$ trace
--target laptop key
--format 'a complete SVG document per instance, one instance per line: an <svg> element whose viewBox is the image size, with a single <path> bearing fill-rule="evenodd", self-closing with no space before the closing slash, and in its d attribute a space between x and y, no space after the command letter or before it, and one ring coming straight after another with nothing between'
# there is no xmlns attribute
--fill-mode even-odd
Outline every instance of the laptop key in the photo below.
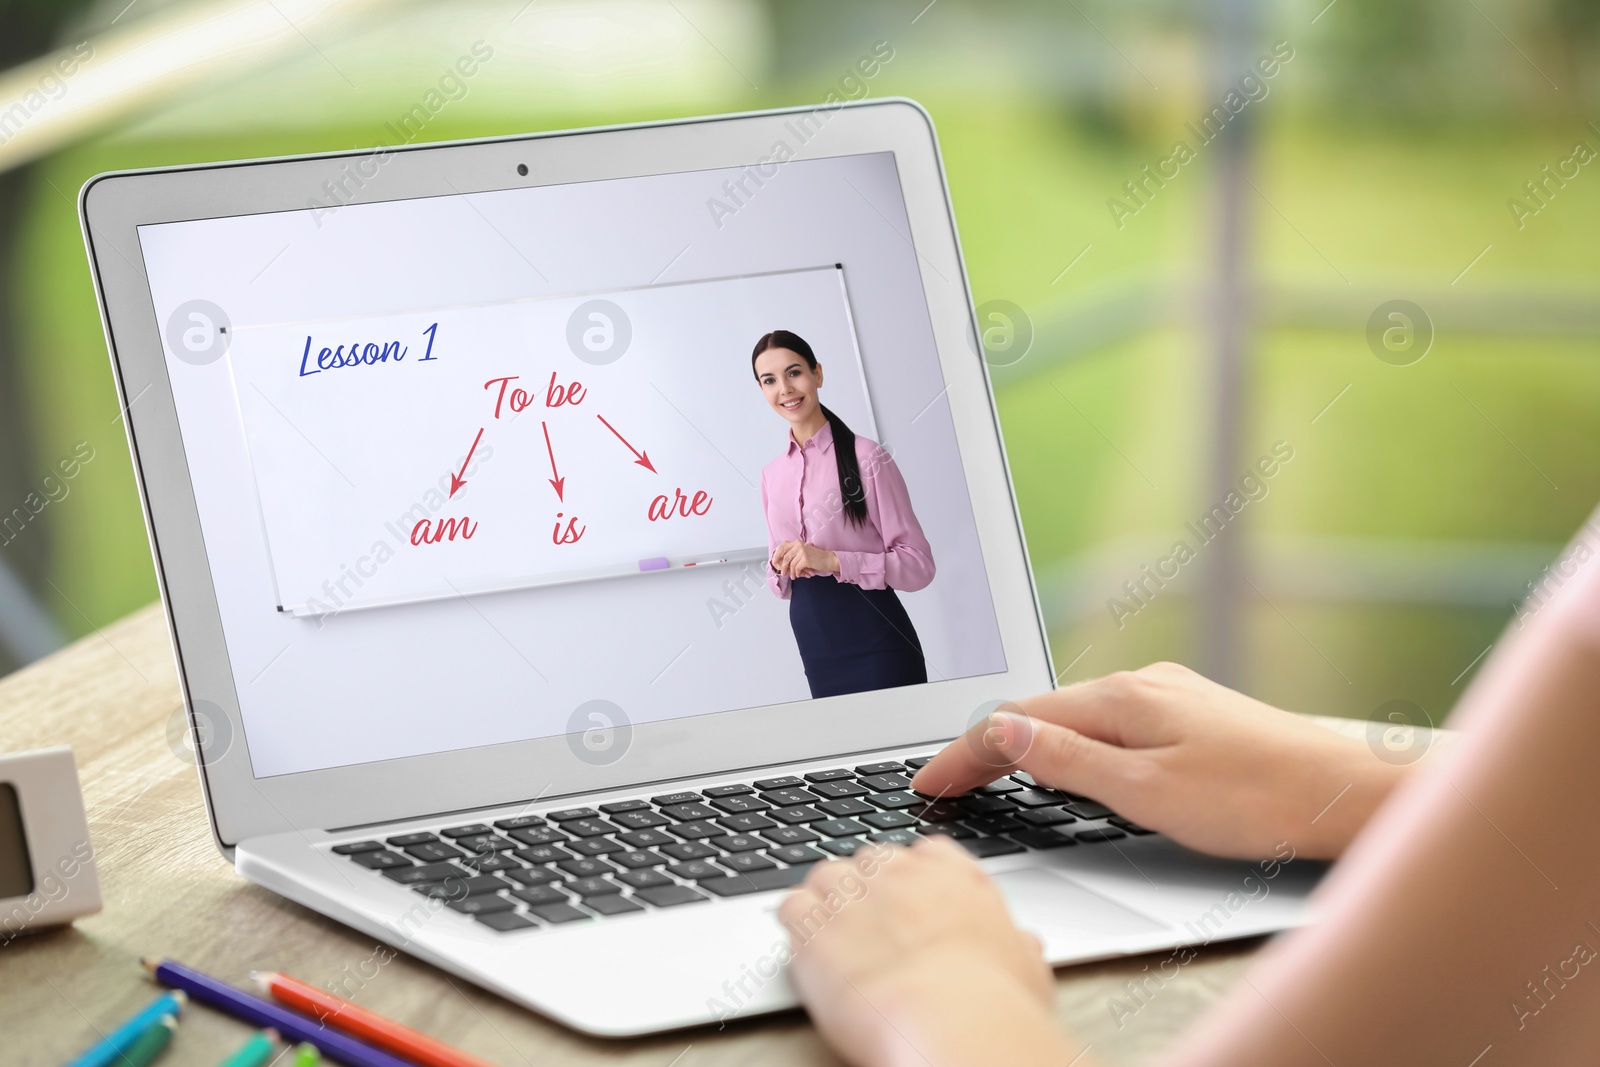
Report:
<svg viewBox="0 0 1600 1067"><path fill-rule="evenodd" d="M599 810L603 813L610 815L633 811L644 810L648 808L648 803L641 799L629 799L627 800L610 802L599 805Z"/></svg>
<svg viewBox="0 0 1600 1067"><path fill-rule="evenodd" d="M746 834L729 834L710 840L709 844L727 853L739 853L765 848L767 843L756 837Z"/></svg>
<svg viewBox="0 0 1600 1067"><path fill-rule="evenodd" d="M609 858L612 863L631 870L652 867L667 864L667 858L652 850L636 850L613 855Z"/></svg>
<svg viewBox="0 0 1600 1067"><path fill-rule="evenodd" d="M902 763L890 761L860 765L855 768L856 774L862 776L872 776L884 774L902 772L905 768Z"/></svg>
<svg viewBox="0 0 1600 1067"><path fill-rule="evenodd" d="M565 887L568 891L578 894L580 898L586 898L621 893L621 887L607 878L601 877L588 877L571 880Z"/></svg>
<svg viewBox="0 0 1600 1067"><path fill-rule="evenodd" d="M666 825L671 821L667 817L650 810L640 810L617 813L610 816L610 821L616 825L629 830L641 830Z"/></svg>
<svg viewBox="0 0 1600 1067"><path fill-rule="evenodd" d="M1156 832L1116 815L1109 820L1112 825L1131 834L1140 836L1153 834Z"/></svg>
<svg viewBox="0 0 1600 1067"><path fill-rule="evenodd" d="M663 806L661 810L664 814L677 821L689 821L709 819L716 817L718 813L715 809L697 801Z"/></svg>
<svg viewBox="0 0 1600 1067"><path fill-rule="evenodd" d="M826 799L836 799L863 795L869 792L867 788L853 781L848 780L813 783L809 788L812 792Z"/></svg>
<svg viewBox="0 0 1600 1067"><path fill-rule="evenodd" d="M769 850L768 855L791 866L814 863L826 859L824 855L807 845L795 844Z"/></svg>
<svg viewBox="0 0 1600 1067"><path fill-rule="evenodd" d="M573 853L558 845L541 845L517 850L513 855L517 858L529 864L539 864L573 858Z"/></svg>
<svg viewBox="0 0 1600 1067"><path fill-rule="evenodd" d="M491 875L481 876L454 876L439 882L425 883L413 886L413 890L434 899L454 900L484 893L490 893L509 888L509 883Z"/></svg>
<svg viewBox="0 0 1600 1067"><path fill-rule="evenodd" d="M614 873L616 868L604 860L596 859L583 858L563 861L555 864L556 868L572 878L577 879L592 877Z"/></svg>
<svg viewBox="0 0 1600 1067"><path fill-rule="evenodd" d="M537 928L538 924L524 916L514 911L500 911L502 912L479 913L474 916L477 921L486 926L499 932L511 932Z"/></svg>
<svg viewBox="0 0 1600 1067"><path fill-rule="evenodd" d="M827 816L810 805L799 805L799 806L779 808L772 812L772 817L780 822L793 825L823 820Z"/></svg>
<svg viewBox="0 0 1600 1067"><path fill-rule="evenodd" d="M603 820L596 818L579 818L562 823L562 828L565 832L580 837L590 837L610 834L618 828Z"/></svg>
<svg viewBox="0 0 1600 1067"><path fill-rule="evenodd" d="M873 794L868 798L872 804L884 809L901 809L915 806L924 803L924 799L911 792L903 791L893 791Z"/></svg>
<svg viewBox="0 0 1600 1067"><path fill-rule="evenodd" d="M352 855L357 853L374 851L384 849L384 843L374 840L365 840L333 846L331 851L340 855Z"/></svg>
<svg viewBox="0 0 1600 1067"><path fill-rule="evenodd" d="M530 828L545 825L546 820L542 816L530 815L519 815L498 820L493 824L495 828L505 831Z"/></svg>
<svg viewBox="0 0 1600 1067"><path fill-rule="evenodd" d="M438 841L432 841L406 846L404 851L413 858L422 862L441 862L460 858L466 855L464 851Z"/></svg>
<svg viewBox="0 0 1600 1067"><path fill-rule="evenodd" d="M614 877L617 881L637 889L650 888L660 886L667 886L676 884L662 872L651 869L641 869L621 872Z"/></svg>
<svg viewBox="0 0 1600 1067"><path fill-rule="evenodd" d="M1078 832L1075 836L1078 841L1088 843L1095 843L1120 839L1127 836L1123 830L1112 828L1092 829Z"/></svg>
<svg viewBox="0 0 1600 1067"><path fill-rule="evenodd" d="M909 814L913 815L921 821L931 823L943 823L952 822L962 817L963 813L952 800L934 800L909 810Z"/></svg>
<svg viewBox="0 0 1600 1067"><path fill-rule="evenodd" d="M979 788L978 792L990 796L1001 796L1019 791L1024 787L1008 778L1002 778Z"/></svg>
<svg viewBox="0 0 1600 1067"><path fill-rule="evenodd" d="M977 836L976 832L965 826L955 823L938 823L934 824L923 824L916 827L916 832L925 836L946 836L958 839L963 839Z"/></svg>
<svg viewBox="0 0 1600 1067"><path fill-rule="evenodd" d="M436 834L425 832L420 832L394 836L387 839L387 844L394 847L405 847L439 840Z"/></svg>
<svg viewBox="0 0 1600 1067"><path fill-rule="evenodd" d="M756 853L742 853L722 858L717 861L721 866L738 873L774 868L778 866L767 856Z"/></svg>
<svg viewBox="0 0 1600 1067"><path fill-rule="evenodd" d="M1003 837L977 837L959 841L972 855L979 859L1008 854L1024 852L1024 846Z"/></svg>
<svg viewBox="0 0 1600 1067"><path fill-rule="evenodd" d="M761 837L777 845L795 845L813 842L819 839L817 835L809 830L802 827L775 827L761 832Z"/></svg>
<svg viewBox="0 0 1600 1067"><path fill-rule="evenodd" d="M724 897L736 896L791 887L802 882L810 867L797 867L765 869L698 883L698 887Z"/></svg>
<svg viewBox="0 0 1600 1067"><path fill-rule="evenodd" d="M716 820L717 824L727 832L745 833L759 831L778 825L773 819L767 816L755 813L747 813L738 815L725 816Z"/></svg>
<svg viewBox="0 0 1600 1067"><path fill-rule="evenodd" d="M1062 797L1053 793L1040 790L1023 790L1011 795L1006 799L1020 806L1027 808L1034 808L1061 805Z"/></svg>
<svg viewBox="0 0 1600 1067"><path fill-rule="evenodd" d="M506 877L525 886L544 886L554 883L559 884L562 880L559 874L548 867L541 867L523 868L506 872Z"/></svg>
<svg viewBox="0 0 1600 1067"><path fill-rule="evenodd" d="M986 817L970 818L962 820L962 824L983 834L990 835L997 835L1026 829L1028 825L1009 815L998 815Z"/></svg>
<svg viewBox="0 0 1600 1067"><path fill-rule="evenodd" d="M533 915L549 923L558 924L589 919L590 915L568 904L562 903L554 903L545 905L530 906L528 910Z"/></svg>
<svg viewBox="0 0 1600 1067"><path fill-rule="evenodd" d="M484 835L492 832L488 824L476 823L441 830L440 833L445 837L452 839L462 837Z"/></svg>
<svg viewBox="0 0 1600 1067"><path fill-rule="evenodd" d="M704 843L698 842L684 842L671 845L662 846L659 851L677 861L687 861L719 856L718 850Z"/></svg>
<svg viewBox="0 0 1600 1067"><path fill-rule="evenodd" d="M449 863L434 863L384 869L381 873L386 877L401 884L410 885L424 882L441 881L452 876L461 876L464 872L459 868Z"/></svg>
<svg viewBox="0 0 1600 1067"><path fill-rule="evenodd" d="M710 821L692 821L678 824L670 828L671 833L680 838L691 841L723 835L728 832L728 829Z"/></svg>
<svg viewBox="0 0 1600 1067"><path fill-rule="evenodd" d="M414 866L414 861L409 858L388 850L357 853L350 856L353 861L366 868L374 870L383 870L393 868Z"/></svg>
<svg viewBox="0 0 1600 1067"><path fill-rule="evenodd" d="M497 896L479 895L451 901L446 905L451 909L466 915L475 915L491 913L515 911L516 905L513 901Z"/></svg>
<svg viewBox="0 0 1600 1067"><path fill-rule="evenodd" d="M866 840L870 842L908 846L916 843L919 839L918 835L910 829L898 828L869 834Z"/></svg>
<svg viewBox="0 0 1600 1067"><path fill-rule="evenodd" d="M1064 805L1067 810L1083 819L1095 819L1106 818L1115 814L1111 809L1091 800L1073 800Z"/></svg>
<svg viewBox="0 0 1600 1067"><path fill-rule="evenodd" d="M907 768L914 770L919 770L932 760L933 756L920 756L906 759L904 762Z"/></svg>
<svg viewBox="0 0 1600 1067"><path fill-rule="evenodd" d="M674 843L674 838L659 830L650 829L630 832L616 835L616 840L635 849L649 848L661 845Z"/></svg>
<svg viewBox="0 0 1600 1067"><path fill-rule="evenodd" d="M803 777L806 781L814 783L836 781L853 777L852 771L844 768L836 768L804 773Z"/></svg>
<svg viewBox="0 0 1600 1067"><path fill-rule="evenodd" d="M872 805L854 797L821 802L815 806L826 813L838 817L848 817L876 810Z"/></svg>
<svg viewBox="0 0 1600 1067"><path fill-rule="evenodd" d="M852 855L862 847L865 842L859 838L840 838L821 842L817 847L838 856L847 857Z"/></svg>
<svg viewBox="0 0 1600 1067"><path fill-rule="evenodd" d="M852 819L833 819L811 824L810 829L830 837L845 837L868 832L868 827Z"/></svg>
<svg viewBox="0 0 1600 1067"><path fill-rule="evenodd" d="M729 784L704 788L702 792L705 797L712 798L722 798L745 794L754 792L753 788L746 784Z"/></svg>
<svg viewBox="0 0 1600 1067"><path fill-rule="evenodd" d="M1050 849L1077 844L1074 839L1057 830L1042 827L1016 832L1011 835L1012 839L1032 849Z"/></svg>
<svg viewBox="0 0 1600 1067"><path fill-rule="evenodd" d="M706 860L692 860L686 862L673 865L666 868L665 873L684 881L696 881L709 878L726 877L726 872L719 867Z"/></svg>
<svg viewBox="0 0 1600 1067"><path fill-rule="evenodd" d="M649 799L651 803L662 807L698 801L702 798L699 793L691 791L682 791L654 796Z"/></svg>
<svg viewBox="0 0 1600 1067"><path fill-rule="evenodd" d="M508 831L508 836L521 844L533 846L568 842L568 836L551 827L545 826L539 826Z"/></svg>
<svg viewBox="0 0 1600 1067"><path fill-rule="evenodd" d="M754 796L738 795L714 798L711 802L712 806L728 813L743 813L764 811L769 809L773 806Z"/></svg>
<svg viewBox="0 0 1600 1067"><path fill-rule="evenodd" d="M548 818L558 823L563 823L574 820L594 818L598 813L594 808L580 807L582 808L565 809L548 813Z"/></svg>
<svg viewBox="0 0 1600 1067"><path fill-rule="evenodd" d="M962 798L956 802L958 807L967 814L977 816L984 816L1015 811L1018 810L1018 806L1003 798L996 796L976 795Z"/></svg>
<svg viewBox="0 0 1600 1067"><path fill-rule="evenodd" d="M1077 821L1077 817L1058 807L1020 811L1014 818L1032 827L1047 827L1069 823Z"/></svg>
<svg viewBox="0 0 1600 1067"><path fill-rule="evenodd" d="M908 788L911 780L905 775L896 773L892 774L887 773L861 777L859 782L875 792L886 792L904 790Z"/></svg>
<svg viewBox="0 0 1600 1067"><path fill-rule="evenodd" d="M915 818L905 812L887 811L880 811L862 815L860 821L878 830L886 830L916 826L917 821Z"/></svg>
<svg viewBox="0 0 1600 1067"><path fill-rule="evenodd" d="M519 847L508 838L492 833L464 836L454 839L453 844L474 853L482 853L496 851L508 851Z"/></svg>
<svg viewBox="0 0 1600 1067"><path fill-rule="evenodd" d="M689 887L675 884L673 885L636 889L633 894L634 899L643 901L657 907L667 907L709 900L706 896Z"/></svg>
<svg viewBox="0 0 1600 1067"><path fill-rule="evenodd" d="M608 916L633 912L641 912L645 910L642 906L620 895L607 895L605 896L585 898L583 902L584 907L603 916Z"/></svg>
<svg viewBox="0 0 1600 1067"><path fill-rule="evenodd" d="M804 785L804 780L795 776L784 776L784 777L764 779L755 781L753 786L758 790L780 790Z"/></svg>
<svg viewBox="0 0 1600 1067"><path fill-rule="evenodd" d="M759 799L767 803L778 806L803 805L817 799L816 795L802 788L774 788L758 794Z"/></svg>
<svg viewBox="0 0 1600 1067"><path fill-rule="evenodd" d="M574 853L585 856L593 856L618 852L626 850L624 846L608 838L587 838L571 842L567 847Z"/></svg>

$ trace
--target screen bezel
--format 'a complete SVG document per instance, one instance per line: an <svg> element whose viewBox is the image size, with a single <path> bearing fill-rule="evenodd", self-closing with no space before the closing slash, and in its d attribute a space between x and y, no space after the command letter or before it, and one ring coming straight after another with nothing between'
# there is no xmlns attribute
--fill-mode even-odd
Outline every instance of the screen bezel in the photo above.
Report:
<svg viewBox="0 0 1600 1067"><path fill-rule="evenodd" d="M1053 687L1050 651L1030 569L932 120L914 100L888 99L504 138L98 175L80 193L80 213L186 706L193 726L198 702L221 721L203 723L199 764L214 834L222 849L259 834L380 822L939 741L960 733L979 704ZM909 687L634 725L626 757L598 768L573 758L565 735L256 779L250 766L228 652L137 233L140 225L304 209L313 196L325 200L324 182L380 165L382 180L344 185L353 204L761 164L779 139L796 140L786 122L814 112L824 125L792 153L795 160L893 151L927 305L1007 664L1006 672Z"/></svg>

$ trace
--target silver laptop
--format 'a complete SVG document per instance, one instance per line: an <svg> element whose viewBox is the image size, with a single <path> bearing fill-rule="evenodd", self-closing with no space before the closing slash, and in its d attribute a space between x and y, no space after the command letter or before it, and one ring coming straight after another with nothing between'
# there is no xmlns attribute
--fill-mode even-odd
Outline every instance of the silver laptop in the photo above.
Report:
<svg viewBox="0 0 1600 1067"><path fill-rule="evenodd" d="M1311 864L1233 864L1199 857L1083 798L1013 775L965 798L915 796L907 774L1000 701L1048 689L1054 681L932 123L915 102L889 100L475 142L103 175L84 186L81 211L216 842L244 878L590 1034L627 1036L793 1007L777 903L811 866L869 846L949 833L980 857L1056 964L1276 931L1303 921ZM834 592L897 605L895 670L877 674L816 592L803 619L767 566L776 511L818 528L838 518L840 500L764 500L767 467L836 460L820 448L789 455L789 428L751 373L756 339L779 327L804 337L826 371L819 398L868 448L876 486L904 481L897 537L919 530L932 561L890 593L881 567L859 562Z"/></svg>

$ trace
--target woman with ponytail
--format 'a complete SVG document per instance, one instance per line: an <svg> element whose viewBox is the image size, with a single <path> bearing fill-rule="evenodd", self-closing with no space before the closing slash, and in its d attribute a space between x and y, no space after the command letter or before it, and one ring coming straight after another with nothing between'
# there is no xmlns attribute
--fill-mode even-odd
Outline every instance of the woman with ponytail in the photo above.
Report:
<svg viewBox="0 0 1600 1067"><path fill-rule="evenodd" d="M931 551L912 508L904 479L889 454L872 440L860 437L819 401L824 372L809 343L789 330L775 330L759 338L752 355L752 370L769 404L790 425L783 452L762 470L762 498L769 534L768 584L777 596L790 600L790 619L813 698L927 682L926 666L918 636L895 591L915 592L930 584L935 572Z"/></svg>

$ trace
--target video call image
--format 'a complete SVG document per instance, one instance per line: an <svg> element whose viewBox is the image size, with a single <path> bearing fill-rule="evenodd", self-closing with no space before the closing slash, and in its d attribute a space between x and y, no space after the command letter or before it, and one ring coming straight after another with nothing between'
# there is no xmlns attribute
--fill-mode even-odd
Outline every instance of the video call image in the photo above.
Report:
<svg viewBox="0 0 1600 1067"><path fill-rule="evenodd" d="M144 227L140 232L187 450L208 457L195 465L196 496L258 776L570 732L573 711L600 699L632 723L861 693L1003 671L1006 667L913 253L884 220L904 216L892 154L793 162L732 220L704 208L725 172L679 174L344 207L332 218L294 212ZM290 743L291 731L315 725L316 746ZM429 724L442 704L452 708L446 729Z"/></svg>

